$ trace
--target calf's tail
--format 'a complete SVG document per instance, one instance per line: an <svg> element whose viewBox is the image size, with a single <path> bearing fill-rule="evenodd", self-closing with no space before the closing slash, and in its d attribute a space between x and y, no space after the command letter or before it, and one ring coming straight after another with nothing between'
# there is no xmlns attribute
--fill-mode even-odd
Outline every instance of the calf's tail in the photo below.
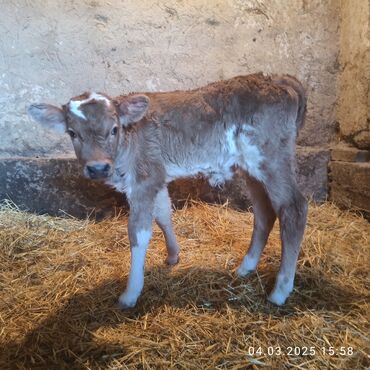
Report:
<svg viewBox="0 0 370 370"><path fill-rule="evenodd" d="M280 76L276 76L275 81L280 85L285 87L289 87L297 93L299 101L298 104L298 109L296 121L297 133L303 127L305 119L307 101L307 97L306 92L302 84L294 77L290 75L284 75Z"/></svg>

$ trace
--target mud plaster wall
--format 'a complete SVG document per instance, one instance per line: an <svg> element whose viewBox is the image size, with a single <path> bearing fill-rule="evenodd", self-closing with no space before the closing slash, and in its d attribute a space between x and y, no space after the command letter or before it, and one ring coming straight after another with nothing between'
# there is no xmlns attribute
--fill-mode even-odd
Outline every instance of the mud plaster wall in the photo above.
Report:
<svg viewBox="0 0 370 370"><path fill-rule="evenodd" d="M359 148L370 150L370 26L370 0L348 0L342 2L341 15L340 54L340 61L341 69L338 81L338 120L340 127L340 134L343 139L352 143Z"/></svg>
<svg viewBox="0 0 370 370"><path fill-rule="evenodd" d="M25 112L28 104L36 102L63 104L71 97L87 90L103 91L111 95L134 91L154 91L193 88L217 80L258 71L270 73L289 73L298 77L306 86L309 98L306 124L299 137L298 153L303 153L299 162L304 190L322 200L327 194L327 177L328 145L335 137L336 80L338 68L339 16L339 1L317 0L230 0L226 1L188 0L148 1L126 0L105 0L59 1L24 0L0 1L2 15L0 23L0 130L0 158L9 159L19 156L31 158L40 157L73 157L72 146L67 137L60 137L41 129L27 118ZM7 178L2 180L7 185L0 195L11 193L13 184L12 173L4 162Z"/></svg>
<svg viewBox="0 0 370 370"><path fill-rule="evenodd" d="M334 137L334 110L338 47L338 1L306 1L292 0L250 1L240 0L218 1L195 0L179 1L140 1L94 0L72 1L2 1L0 52L0 101L1 155L34 155L58 153L73 150L67 138L61 139L43 132L25 116L25 110L28 103L45 101L63 104L71 97L89 89L104 91L112 95L133 91L150 91L192 88L212 81L257 71L281 73L286 72L297 76L308 88L309 110L305 129L300 137L300 145L324 146Z"/></svg>

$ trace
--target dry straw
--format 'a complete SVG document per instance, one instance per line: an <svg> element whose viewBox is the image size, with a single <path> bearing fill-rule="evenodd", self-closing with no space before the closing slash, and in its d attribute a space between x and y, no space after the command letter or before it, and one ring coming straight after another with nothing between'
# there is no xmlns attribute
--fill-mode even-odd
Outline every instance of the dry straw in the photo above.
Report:
<svg viewBox="0 0 370 370"><path fill-rule="evenodd" d="M180 264L172 268L164 266L165 250L163 237L156 227L147 260L145 288L136 309L121 312L116 305L117 297L124 288L129 267L129 247L126 229L128 218L124 215L97 223L86 221L39 216L19 211L14 205L4 204L0 210L0 293L0 368L80 369L256 369L261 367L312 369L360 369L369 367L370 239L368 222L356 214L341 211L331 204L310 207L309 218L302 252L299 259L295 291L284 307L278 308L266 302L266 293L270 291L278 267L280 251L278 224L274 228L257 273L245 279L235 278L234 271L245 252L252 231L253 217L251 213L234 211L226 206L215 206L193 202L189 207L174 212L175 229L182 248Z"/></svg>

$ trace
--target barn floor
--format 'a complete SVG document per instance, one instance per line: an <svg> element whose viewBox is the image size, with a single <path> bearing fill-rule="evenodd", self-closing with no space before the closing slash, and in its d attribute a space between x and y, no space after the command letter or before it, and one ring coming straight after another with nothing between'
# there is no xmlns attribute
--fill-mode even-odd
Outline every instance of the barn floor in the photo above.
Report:
<svg viewBox="0 0 370 370"><path fill-rule="evenodd" d="M253 220L252 214L238 212L227 207L195 203L174 213L175 227L182 250L180 263L172 268L164 266L165 253L163 237L156 227L148 255L145 288L136 309L121 312L116 305L117 298L124 288L129 267L129 248L126 230L127 217L123 215L99 223L34 215L18 211L13 205L5 204L0 210L0 346L0 368L69 369L170 369L256 369L261 367L315 369L331 368L344 369L369 369L370 239L368 222L352 213L340 211L332 205L311 206L303 249L299 260L295 291L284 307L278 308L266 302L266 293L270 291L278 265L280 248L278 226L274 228L257 273L246 279L236 279L233 271L241 260L251 235Z"/></svg>

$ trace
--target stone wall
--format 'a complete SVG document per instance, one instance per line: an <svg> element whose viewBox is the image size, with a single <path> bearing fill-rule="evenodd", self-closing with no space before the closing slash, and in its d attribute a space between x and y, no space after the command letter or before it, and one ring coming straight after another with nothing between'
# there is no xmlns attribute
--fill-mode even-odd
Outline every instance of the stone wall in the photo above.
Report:
<svg viewBox="0 0 370 370"><path fill-rule="evenodd" d="M370 26L370 0L347 0L342 2L341 13L340 51L340 72L338 76L338 87L337 118L339 125L339 143L332 147L330 169L330 198L342 207L362 210L365 214L370 215Z"/></svg>
<svg viewBox="0 0 370 370"><path fill-rule="evenodd" d="M12 197L14 201L34 210L46 210L35 202L27 204L27 195L15 196L16 183L25 184L45 193L54 189L41 187L42 170L50 168L43 162L36 177L26 171L16 172L16 168L9 165L10 158L24 164L28 169L27 161L36 161L37 157L52 159L54 168L65 169L65 157L74 157L68 137L59 137L42 130L26 116L26 106L35 102L65 103L69 98L86 90L103 91L111 95L136 91L154 91L193 88L217 80L258 71L270 73L289 73L298 77L306 87L309 97L306 124L299 137L298 168L300 183L304 192L321 201L327 197L327 165L329 157L329 144L335 139L335 121L336 81L338 69L339 15L339 2L335 0L247 0L210 1L204 0L155 0L151 1L121 0L88 0L74 1L14 0L1 3L0 40L0 130L0 178L0 198ZM61 206L68 211L73 209L75 192L71 191ZM71 187L59 182L59 192L65 192ZM230 188L230 194L236 198L236 188ZM181 189L175 189L173 194L182 193Z"/></svg>

